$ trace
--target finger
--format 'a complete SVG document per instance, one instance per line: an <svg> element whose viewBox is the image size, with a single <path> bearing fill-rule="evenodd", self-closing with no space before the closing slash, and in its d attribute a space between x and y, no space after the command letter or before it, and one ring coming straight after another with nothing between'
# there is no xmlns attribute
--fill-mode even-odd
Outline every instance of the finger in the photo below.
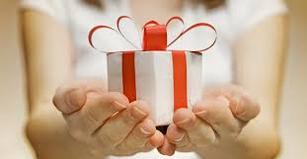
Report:
<svg viewBox="0 0 307 159"><path fill-rule="evenodd" d="M147 104L145 102L137 101L139 102L134 102L129 105L125 110L117 114L111 118L100 128L95 132L94 137L98 139L98 141L103 145L101 146L110 145L116 146L119 144L124 140L135 126L136 124L140 122L148 116L148 112L149 112Z"/></svg>
<svg viewBox="0 0 307 159"><path fill-rule="evenodd" d="M188 135L183 129L181 129L178 127L173 123L171 123L168 128L167 131L166 136L170 143L176 145L176 150L183 151L185 151L186 148L187 152L190 146L191 148L191 144L189 140Z"/></svg>
<svg viewBox="0 0 307 159"><path fill-rule="evenodd" d="M151 147L157 148L158 147L162 146L162 145L164 141L164 136L160 131L156 130L153 136L151 136L147 144L145 145L150 148Z"/></svg>
<svg viewBox="0 0 307 159"><path fill-rule="evenodd" d="M247 122L252 119L254 118L258 115L260 111L260 107L258 103L254 100L247 94L243 94L240 96L235 97L237 98L231 97L233 98L229 97L230 101L231 99L230 108L235 117L241 120L242 121Z"/></svg>
<svg viewBox="0 0 307 159"><path fill-rule="evenodd" d="M105 84L101 81L75 81L68 83L64 84L57 89L54 97L53 98L53 103L56 107L57 109L63 113L68 114L76 111L80 109L85 104L86 100L86 94L89 92L105 92L105 87L104 89Z"/></svg>
<svg viewBox="0 0 307 159"><path fill-rule="evenodd" d="M125 138L123 142L117 146L118 149L123 152L128 150L129 149L145 149L145 146L148 141L149 141L150 137L154 135L156 130L155 127L155 125L153 121L147 118L140 123L136 125L136 126L129 135Z"/></svg>
<svg viewBox="0 0 307 159"><path fill-rule="evenodd" d="M55 95L53 98L53 103L59 111L66 114L74 112L80 109L85 104L86 100L86 93L85 89L83 85L74 83L74 84L60 86L56 91Z"/></svg>
<svg viewBox="0 0 307 159"><path fill-rule="evenodd" d="M175 149L176 149L175 145L169 142L167 138L164 138L164 140L162 146L159 147L158 150L161 154L171 156L175 153Z"/></svg>
<svg viewBox="0 0 307 159"><path fill-rule="evenodd" d="M253 99L251 97L246 90L239 86L233 85L230 85L226 86L213 89L209 89L209 90L205 92L205 98L211 97L215 97L224 96L230 101L230 107L232 112L235 116L237 118L245 122L247 122L252 119L256 117L259 113L260 111L260 107L258 103Z"/></svg>
<svg viewBox="0 0 307 159"><path fill-rule="evenodd" d="M216 141L216 136L214 130L206 123L200 119L196 117L192 111L187 109L179 109L175 112L174 117L174 119L173 119L176 126L186 131L189 137L190 142L198 146L206 146L210 144L214 144Z"/></svg>
<svg viewBox="0 0 307 159"><path fill-rule="evenodd" d="M111 92L113 93L96 94L92 93L87 95L87 99L86 103L81 110L70 114L64 114L64 116L68 124L69 129L72 135L74 136L87 135L89 136L93 133L108 119L116 113L117 113L127 108L127 107L129 103L128 99L122 94L121 93Z"/></svg>
<svg viewBox="0 0 307 159"><path fill-rule="evenodd" d="M240 132L242 128L243 124L243 123L235 118L229 108L229 100L222 96L220 97L211 99L207 99L195 105L192 110L195 115L201 119L207 122L215 131L220 137L236 137Z"/></svg>
<svg viewBox="0 0 307 159"><path fill-rule="evenodd" d="M210 87L205 89L204 96L205 98L212 97L210 98L215 97L217 97L222 96L222 95L227 97L236 96L242 94L242 92L246 92L245 91L242 87L235 85L234 85L230 84L232 85L227 85L216 87Z"/></svg>

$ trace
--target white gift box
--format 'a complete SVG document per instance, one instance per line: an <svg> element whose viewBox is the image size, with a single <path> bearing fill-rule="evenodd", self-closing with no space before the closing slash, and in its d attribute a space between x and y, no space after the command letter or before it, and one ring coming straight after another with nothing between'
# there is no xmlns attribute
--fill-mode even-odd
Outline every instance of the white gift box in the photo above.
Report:
<svg viewBox="0 0 307 159"><path fill-rule="evenodd" d="M185 29L183 19L177 16L170 18L164 25L152 20L143 25L143 37L139 36L139 31L131 17L121 16L117 19L116 28L105 25L98 25L92 28L89 32L88 39L91 46L100 51L107 54L108 72L108 91L121 92L127 96L130 102L137 100L142 100L148 103L150 107L150 116L155 122L157 126L163 126L171 123L174 111L180 108L190 108L201 98L202 92L202 53L212 47L216 41L216 29L211 24L203 22L194 24ZM176 32L176 24L180 26ZM109 41L117 46L108 44ZM182 50L180 51L172 51L174 50Z"/></svg>
<svg viewBox="0 0 307 159"><path fill-rule="evenodd" d="M155 122L157 126L167 125L171 123L173 114L175 109L175 103L174 94L174 72L172 51L135 51L133 57L134 63L134 72L125 72L125 75L134 76L135 80L135 94L136 100L142 100L148 103L150 107L150 116ZM186 92L180 92L181 94L186 93L187 105L181 107L186 107L190 109L196 102L200 100L202 93L202 55L186 51L182 53L185 54L186 65L182 65L180 69L186 69L186 87ZM124 71L123 64L123 55L127 52L116 52L107 54L108 72L108 87L109 91L120 92L124 93L124 83L123 75ZM185 80L185 79L175 79L178 80Z"/></svg>

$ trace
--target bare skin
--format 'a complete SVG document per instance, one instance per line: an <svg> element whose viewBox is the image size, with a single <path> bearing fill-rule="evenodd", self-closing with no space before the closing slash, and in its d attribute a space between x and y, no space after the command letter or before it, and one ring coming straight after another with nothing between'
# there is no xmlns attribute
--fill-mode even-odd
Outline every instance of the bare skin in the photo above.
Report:
<svg viewBox="0 0 307 159"><path fill-rule="evenodd" d="M278 132L276 127L278 120L278 104L282 73L283 60L286 40L286 17L282 15L268 18L260 23L253 29L243 35L234 46L234 50L236 57L237 73L236 71L237 85L212 87L205 92L204 100L197 104L192 111L184 109L178 110L174 116L174 121L170 126L165 136L156 130L152 120L148 118L148 110L145 102L139 101L128 103L126 97L116 92L107 92L102 81L89 80L85 81L76 81L72 79L72 56L74 51L68 31L51 17L31 10L24 10L22 15L25 51L26 55L30 113L26 131L29 139L39 159L102 158L108 155L128 155L158 148L161 154L172 155L175 151L195 151L207 159L221 159L225 158L244 159L271 159L279 152ZM177 7L166 1L149 4L132 1L132 9L139 24L147 20L136 16L143 11L137 8L161 8L154 5L162 3L165 9L160 15L153 16L149 9L147 17L163 21L163 17L168 17L179 13L180 2ZM56 107L49 101L53 101ZM44 28L44 33L40 28Z"/></svg>

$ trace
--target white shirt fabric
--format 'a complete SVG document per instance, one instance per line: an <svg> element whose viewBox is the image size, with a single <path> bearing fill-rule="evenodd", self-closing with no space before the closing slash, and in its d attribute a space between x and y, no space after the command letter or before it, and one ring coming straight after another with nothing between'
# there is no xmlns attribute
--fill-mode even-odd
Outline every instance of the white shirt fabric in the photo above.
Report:
<svg viewBox="0 0 307 159"><path fill-rule="evenodd" d="M232 46L243 33L251 29L261 21L272 16L285 13L287 9L284 3L280 0L228 0L225 6L209 11L203 5L195 6L189 5L189 0L184 0L185 4L180 15L184 19L187 26L199 22L208 22L212 24L216 27L218 34L218 40L215 46L208 51L203 57L203 65L204 85L229 83L233 81L234 69ZM114 27L117 17L124 15L131 15L129 0L102 0L104 4L104 9L99 9L88 5L81 0L21 0L20 7L23 9L33 9L53 17L63 24L71 33L76 48L75 71L76 78L98 78L106 80L106 58L105 54L99 52L90 47L87 37L90 29L94 26L100 24L105 24ZM144 159L161 158L170 159L196 159L199 157L194 153L188 153L176 152L174 156L170 157L160 155L156 150L145 153L139 153L133 156L125 157L109 157L112 159L120 158L131 159L143 158ZM104 45L109 45L115 47L119 45L111 41L104 42Z"/></svg>

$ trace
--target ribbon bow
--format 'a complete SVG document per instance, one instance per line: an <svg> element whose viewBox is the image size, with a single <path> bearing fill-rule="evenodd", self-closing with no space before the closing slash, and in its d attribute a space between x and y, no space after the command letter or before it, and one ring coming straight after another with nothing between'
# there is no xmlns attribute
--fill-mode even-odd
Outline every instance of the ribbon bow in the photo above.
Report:
<svg viewBox="0 0 307 159"><path fill-rule="evenodd" d="M173 23L176 21L180 23L184 26L184 22L182 18L177 16L170 18L165 25L152 20L146 23L143 27L143 38L142 43L139 39L140 46L139 46L125 35L121 27L124 20L129 20L133 23L136 31L136 25L130 17L126 16L122 16L117 19L116 26L117 30L109 26L105 25L98 25L94 27L89 31L88 38L90 45L94 48L102 52L109 53L115 52L138 51L138 50L147 51L153 50L158 51L177 51L175 50L187 51L199 54L211 48L216 42L217 38L217 34L216 30L213 25L207 23L201 22L203 23L197 23L191 26L186 29L182 29L180 33L168 42L169 36L168 38L168 33L167 29L171 23ZM206 29L211 29L214 33L215 37L209 45L207 44L198 49L180 48L172 48L175 43L184 36L193 30L197 28L201 28ZM93 37L96 32L102 29L109 30L119 35L134 48L133 50L129 49L112 51L107 49L99 49L94 45L93 41ZM196 43L200 43L203 41L199 41ZM141 37L138 34L137 37ZM103 36L108 36L107 34Z"/></svg>

